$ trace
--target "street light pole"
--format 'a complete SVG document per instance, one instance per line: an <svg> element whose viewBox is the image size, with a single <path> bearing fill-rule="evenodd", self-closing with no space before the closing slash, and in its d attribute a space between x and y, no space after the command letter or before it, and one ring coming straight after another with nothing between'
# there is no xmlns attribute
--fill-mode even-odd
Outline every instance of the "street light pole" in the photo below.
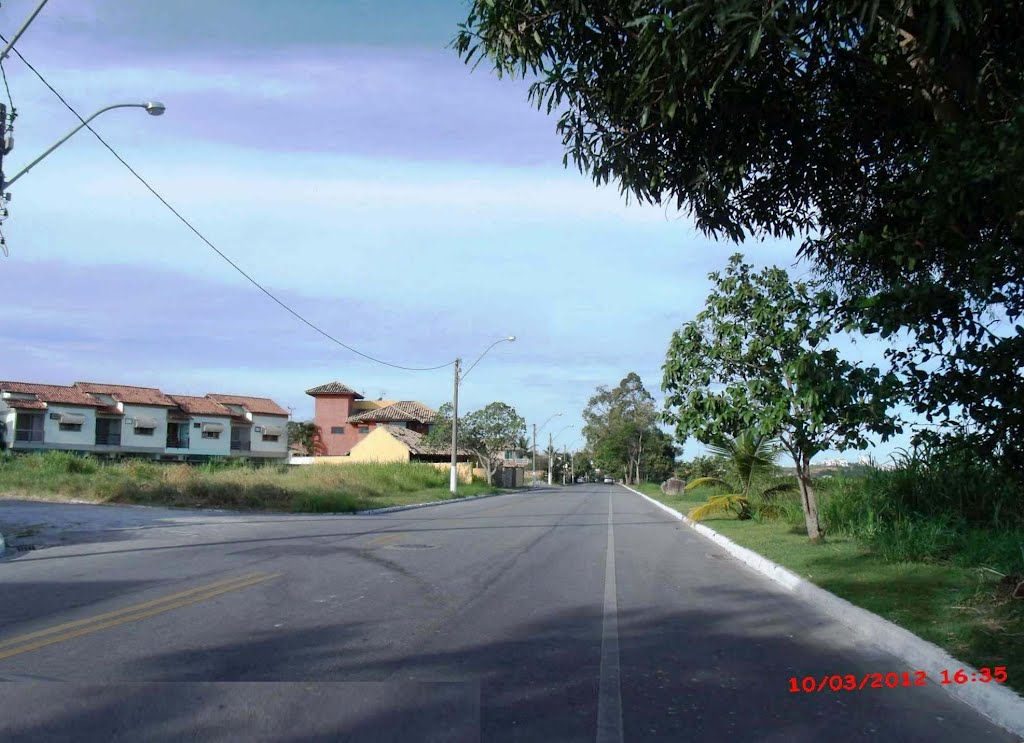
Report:
<svg viewBox="0 0 1024 743"><path fill-rule="evenodd" d="M144 108L150 115L159 116L165 112L166 108L164 104L156 101L149 101L142 103L128 103L114 104L98 110L69 132L48 149L26 166L8 181L3 180L0 173L0 192L4 191L30 170L98 116L107 111L118 108Z"/></svg>
<svg viewBox="0 0 1024 743"><path fill-rule="evenodd" d="M553 461L554 457L553 446L553 438L551 432L549 432L548 464L548 484L549 486L553 485Z"/></svg>
<svg viewBox="0 0 1024 743"><path fill-rule="evenodd" d="M538 428L536 424L533 424L534 433L533 438L533 462L534 480L536 477L537 468L536 463L536 453L537 449L536 442L536 437L538 432L543 430L550 421L557 417L562 416L561 411L551 416ZM550 461L549 463L549 471L550 469Z"/></svg>
<svg viewBox="0 0 1024 743"><path fill-rule="evenodd" d="M480 361L493 347L502 342L512 342L516 341L516 336L508 336L492 343L460 377L461 363L461 358L456 358L454 366L453 417L452 422L452 447L451 458L450 491L453 496L457 494L457 485L458 481L457 470L458 442L458 398L459 386L465 378Z"/></svg>
<svg viewBox="0 0 1024 743"><path fill-rule="evenodd" d="M452 445L451 460L450 483L450 491L452 495L457 495L457 464L458 442L458 398L460 378L461 358L456 358L454 366L453 414L452 421Z"/></svg>
<svg viewBox="0 0 1024 743"><path fill-rule="evenodd" d="M531 487L536 480L537 467L536 464L537 444L536 446L537 429L537 425L535 422L533 425L533 463L532 467L533 475L531 479Z"/></svg>

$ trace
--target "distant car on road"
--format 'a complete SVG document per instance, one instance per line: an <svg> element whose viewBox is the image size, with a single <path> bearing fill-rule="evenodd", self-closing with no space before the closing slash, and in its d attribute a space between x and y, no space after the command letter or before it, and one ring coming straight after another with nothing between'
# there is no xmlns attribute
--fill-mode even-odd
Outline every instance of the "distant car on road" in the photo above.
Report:
<svg viewBox="0 0 1024 743"><path fill-rule="evenodd" d="M607 484L614 484L614 479L605 477L607 478L604 478L604 483Z"/></svg>

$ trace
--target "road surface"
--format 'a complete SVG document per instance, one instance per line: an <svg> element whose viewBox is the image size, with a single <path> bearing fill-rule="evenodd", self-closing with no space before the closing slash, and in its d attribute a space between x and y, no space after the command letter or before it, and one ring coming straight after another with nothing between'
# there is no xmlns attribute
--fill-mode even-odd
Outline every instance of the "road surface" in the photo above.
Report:
<svg viewBox="0 0 1024 743"><path fill-rule="evenodd" d="M646 501L616 485L578 485L374 516L234 515L78 506L33 506L42 543L65 543L0 560L0 733L2 741L599 741L1016 741L935 686L791 694L789 677L912 671L891 656L852 640L849 631L790 596ZM79 538L53 539L47 521L79 518ZM0 501L0 521L9 520L19 506Z"/></svg>

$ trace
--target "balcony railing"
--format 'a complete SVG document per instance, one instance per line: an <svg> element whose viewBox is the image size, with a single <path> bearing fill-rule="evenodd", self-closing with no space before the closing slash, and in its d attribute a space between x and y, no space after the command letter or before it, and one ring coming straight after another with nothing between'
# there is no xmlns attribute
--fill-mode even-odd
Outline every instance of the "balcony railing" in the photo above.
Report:
<svg viewBox="0 0 1024 743"><path fill-rule="evenodd" d="M120 446L121 442L121 437L120 433L112 434L103 434L97 433L95 439L95 445L102 446Z"/></svg>
<svg viewBox="0 0 1024 743"><path fill-rule="evenodd" d="M170 448L185 449L189 448L189 439L180 439L168 438L166 444L166 448Z"/></svg>
<svg viewBox="0 0 1024 743"><path fill-rule="evenodd" d="M251 448L251 441L246 441L232 440L229 448L233 451L249 451Z"/></svg>
<svg viewBox="0 0 1024 743"><path fill-rule="evenodd" d="M37 430L16 430L15 435L15 442L44 442L44 432Z"/></svg>

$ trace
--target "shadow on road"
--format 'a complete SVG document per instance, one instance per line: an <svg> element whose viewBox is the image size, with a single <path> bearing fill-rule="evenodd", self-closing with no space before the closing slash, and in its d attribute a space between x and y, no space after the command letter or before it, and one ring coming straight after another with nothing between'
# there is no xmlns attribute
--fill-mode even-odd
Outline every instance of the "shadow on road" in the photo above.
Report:
<svg viewBox="0 0 1024 743"><path fill-rule="evenodd" d="M163 682L155 684L122 683L108 686L0 684L0 708L16 711L0 723L4 741L74 740L137 741L221 740L274 741L593 741L595 734L603 614L594 610L549 611L539 608L497 640L484 628L460 626L416 640L384 635L368 624L339 621L312 628L256 632L228 644L146 654L121 672L131 681ZM881 658L836 649L814 635L814 622L804 622L805 632L786 635L777 628L795 626L791 603L758 591L740 591L722 586L711 601L681 610L620 612L618 620L625 741L749 741L972 740L985 731L974 714L933 687L791 694L788 678L907 670ZM1014 740L990 727L988 741Z"/></svg>

